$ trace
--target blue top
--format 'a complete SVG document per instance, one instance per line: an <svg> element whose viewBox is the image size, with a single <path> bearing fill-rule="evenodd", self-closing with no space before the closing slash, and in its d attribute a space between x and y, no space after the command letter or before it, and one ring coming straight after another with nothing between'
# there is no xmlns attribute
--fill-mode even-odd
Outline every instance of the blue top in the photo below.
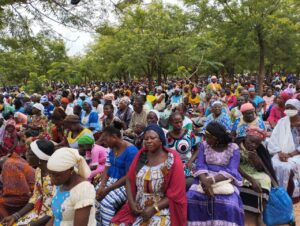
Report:
<svg viewBox="0 0 300 226"><path fill-rule="evenodd" d="M264 102L265 102L264 99L259 96L255 96L255 97L252 101L257 109L258 105Z"/></svg>
<svg viewBox="0 0 300 226"><path fill-rule="evenodd" d="M249 124L245 122L244 123L240 125L241 118L237 118L234 122L232 128L232 132L236 132L236 136L237 138L242 137L246 137L247 133L247 129L249 128ZM265 126L263 120L259 117L257 120L256 125L251 125L254 126L261 128L259 129L265 130Z"/></svg>
<svg viewBox="0 0 300 226"><path fill-rule="evenodd" d="M95 129L91 132L95 133L99 131L101 131L101 126L99 122L99 117L97 112L93 111L91 111L88 117L88 120L85 124L83 121L84 117L86 113L85 111L82 111L81 116L81 124L86 128L93 128Z"/></svg>
<svg viewBox="0 0 300 226"><path fill-rule="evenodd" d="M201 132L204 132L206 128L207 125L211 122L217 122L221 124L225 127L228 132L232 130L231 129L232 123L230 118L228 114L223 112L216 118L215 119L212 112L207 118L202 129L201 128Z"/></svg>
<svg viewBox="0 0 300 226"><path fill-rule="evenodd" d="M53 106L50 102L49 105L45 107L44 108L44 115L48 117L48 119L50 119L53 111L54 109L54 104Z"/></svg>
<svg viewBox="0 0 300 226"><path fill-rule="evenodd" d="M54 218L54 226L60 226L62 219L62 214L63 210L62 205L66 199L70 196L70 192L68 191L60 191L60 187L58 186L56 186L56 193L52 200L52 210Z"/></svg>
<svg viewBox="0 0 300 226"><path fill-rule="evenodd" d="M113 151L111 151L109 152L108 161L109 161L108 165L110 166L108 170L108 176L117 179L119 179L126 175L127 172L134 158L138 151L138 149L134 146L128 146L120 156L116 157L114 156Z"/></svg>
<svg viewBox="0 0 300 226"><path fill-rule="evenodd" d="M175 95L171 97L171 104L178 104L182 102L182 97L183 99L182 95L176 96Z"/></svg>
<svg viewBox="0 0 300 226"><path fill-rule="evenodd" d="M15 111L15 113L18 112L25 114L25 110L24 107L20 107L19 109L15 109L14 113Z"/></svg>

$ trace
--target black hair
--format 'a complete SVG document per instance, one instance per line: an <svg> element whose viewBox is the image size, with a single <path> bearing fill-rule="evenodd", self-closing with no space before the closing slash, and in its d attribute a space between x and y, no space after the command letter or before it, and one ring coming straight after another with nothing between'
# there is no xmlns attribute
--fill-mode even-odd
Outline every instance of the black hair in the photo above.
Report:
<svg viewBox="0 0 300 226"><path fill-rule="evenodd" d="M110 103L105 103L103 107L104 109L107 105L108 106L112 109L110 110L114 110L114 106Z"/></svg>
<svg viewBox="0 0 300 226"><path fill-rule="evenodd" d="M98 102L96 103L100 104L100 100L96 98L94 98L93 97L92 102Z"/></svg>
<svg viewBox="0 0 300 226"><path fill-rule="evenodd" d="M232 142L232 140L229 135L226 131L226 127L221 124L217 122L211 122L206 126L206 130L213 136L217 138L219 146L220 145L227 145Z"/></svg>
<svg viewBox="0 0 300 226"><path fill-rule="evenodd" d="M175 116L179 115L182 119L183 121L184 119L184 115L181 114L177 111L173 112L169 117L169 122L171 122Z"/></svg>
<svg viewBox="0 0 300 226"><path fill-rule="evenodd" d="M18 109L22 107L23 105L22 101L19 99L15 99L14 104L16 109Z"/></svg>
<svg viewBox="0 0 300 226"><path fill-rule="evenodd" d="M55 148L54 144L50 141L46 140L37 140L36 143L39 149L44 153L49 156L50 156L54 153L55 149Z"/></svg>
<svg viewBox="0 0 300 226"><path fill-rule="evenodd" d="M111 135L115 135L119 138L121 138L121 134L120 129L119 129L114 126L109 126L105 128L104 127L103 134ZM114 123L115 125L115 122Z"/></svg>

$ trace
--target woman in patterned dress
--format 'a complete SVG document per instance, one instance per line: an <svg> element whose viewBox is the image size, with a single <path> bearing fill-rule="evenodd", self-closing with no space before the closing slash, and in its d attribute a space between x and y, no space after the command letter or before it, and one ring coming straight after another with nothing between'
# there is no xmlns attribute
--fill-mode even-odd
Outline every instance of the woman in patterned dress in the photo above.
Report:
<svg viewBox="0 0 300 226"><path fill-rule="evenodd" d="M163 130L157 124L151 124L145 129L144 144L144 148L139 151L132 164L129 170L126 182L126 189L128 196L128 204L123 207L113 219L113 223L118 225L151 226L176 226L186 226L186 201L184 181L184 175L182 170L183 166L179 154L175 151L165 148L166 141Z"/></svg>
<svg viewBox="0 0 300 226"><path fill-rule="evenodd" d="M50 219L52 215L51 210L51 203L53 195L53 188L47 169L47 161L54 152L54 145L52 142L44 140L38 140L31 143L30 148L26 156L28 161L32 167L36 168L35 173L35 184L33 194L29 201L27 205L17 212L12 215L5 218L1 223L10 226L16 223L16 225L29 225L42 226L46 224Z"/></svg>
<svg viewBox="0 0 300 226"><path fill-rule="evenodd" d="M166 138L167 136L167 147L174 150L178 152L182 161L184 165L184 170L186 178L186 186L187 190L192 183L194 179L191 175L192 166L194 162L198 155L198 146L196 142L196 138L194 134L191 130L185 129L183 127L183 122L184 116L179 113L180 112L175 112L170 116L169 121L172 126L173 129L167 133Z"/></svg>

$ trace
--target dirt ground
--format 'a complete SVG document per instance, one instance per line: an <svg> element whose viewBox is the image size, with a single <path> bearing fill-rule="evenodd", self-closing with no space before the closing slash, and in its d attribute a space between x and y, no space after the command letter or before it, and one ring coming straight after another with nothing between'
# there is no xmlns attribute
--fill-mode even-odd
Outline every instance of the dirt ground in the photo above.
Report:
<svg viewBox="0 0 300 226"><path fill-rule="evenodd" d="M296 222L296 226L300 226L300 203L299 203L295 205L294 204L295 216ZM246 222L245 226L256 226L256 221L255 217L252 216L248 214L246 214Z"/></svg>

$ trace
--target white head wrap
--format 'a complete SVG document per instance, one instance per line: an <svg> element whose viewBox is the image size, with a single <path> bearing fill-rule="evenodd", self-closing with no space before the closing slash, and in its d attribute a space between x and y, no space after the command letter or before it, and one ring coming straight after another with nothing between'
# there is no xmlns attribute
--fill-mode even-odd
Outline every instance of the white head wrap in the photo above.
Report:
<svg viewBox="0 0 300 226"><path fill-rule="evenodd" d="M148 111L148 114L151 112L155 113L158 119L159 122L160 118L160 115L158 111L153 109L152 109Z"/></svg>
<svg viewBox="0 0 300 226"><path fill-rule="evenodd" d="M32 106L35 108L41 111L43 115L44 110L44 106L40 103L36 103Z"/></svg>
<svg viewBox="0 0 300 226"><path fill-rule="evenodd" d="M300 110L300 101L297 99L288 99L290 100L286 101L285 106L290 105L294 106L299 112Z"/></svg>
<svg viewBox="0 0 300 226"><path fill-rule="evenodd" d="M218 104L222 106L222 102L217 100L218 101L214 101L212 104L213 107L215 105Z"/></svg>
<svg viewBox="0 0 300 226"><path fill-rule="evenodd" d="M30 144L30 148L35 155L40 159L46 161L48 161L50 157L50 156L45 153L42 151L40 149L37 144L37 140L35 141Z"/></svg>
<svg viewBox="0 0 300 226"><path fill-rule="evenodd" d="M89 177L91 173L90 169L85 160L82 156L80 156L78 151L77 149L67 148L61 148L57 150L56 150L49 159L47 164L47 168L52 171L58 172L62 172L72 168L72 167L76 167L78 170L78 174L84 178L88 178Z"/></svg>

